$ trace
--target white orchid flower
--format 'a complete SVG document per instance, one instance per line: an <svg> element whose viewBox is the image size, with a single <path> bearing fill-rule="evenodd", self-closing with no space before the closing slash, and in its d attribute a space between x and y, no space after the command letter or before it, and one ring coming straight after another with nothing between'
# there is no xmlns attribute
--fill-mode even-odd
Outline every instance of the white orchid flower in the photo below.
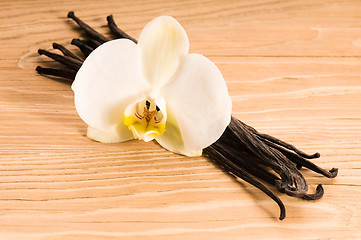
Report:
<svg viewBox="0 0 361 240"><path fill-rule="evenodd" d="M107 143L121 142L133 139L141 139L145 141L150 141L154 139L163 147L173 152L189 156L198 156L202 154L202 150L218 140L231 120L231 103L226 84L218 68L207 58L198 54L188 54L189 48L189 40L183 28L174 18L167 16L161 16L148 23L141 33L138 44L126 39L120 39L106 42L93 51L86 59L77 74L72 87L75 94L75 103L76 109L80 116L88 125L87 136L92 139Z"/></svg>

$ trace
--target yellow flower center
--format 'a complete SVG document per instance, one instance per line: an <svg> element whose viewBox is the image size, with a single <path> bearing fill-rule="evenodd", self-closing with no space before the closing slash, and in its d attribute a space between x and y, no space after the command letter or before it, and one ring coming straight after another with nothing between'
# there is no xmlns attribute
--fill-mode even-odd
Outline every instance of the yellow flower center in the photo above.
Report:
<svg viewBox="0 0 361 240"><path fill-rule="evenodd" d="M123 118L124 123L132 132L135 138L146 141L146 142L150 141L164 133L165 131L166 116L156 102L164 103L163 99L158 100L158 101L148 97L136 102L129 105L126 109L124 113Z"/></svg>

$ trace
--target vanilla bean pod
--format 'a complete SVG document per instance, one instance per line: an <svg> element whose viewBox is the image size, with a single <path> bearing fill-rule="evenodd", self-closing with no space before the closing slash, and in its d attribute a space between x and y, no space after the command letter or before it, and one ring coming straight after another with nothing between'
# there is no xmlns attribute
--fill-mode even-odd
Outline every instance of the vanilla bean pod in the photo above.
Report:
<svg viewBox="0 0 361 240"><path fill-rule="evenodd" d="M292 145L274 137L266 134L260 133L252 127L233 117L230 123L222 135L217 141L207 148L203 149L203 155L214 161L227 172L246 181L262 191L277 203L280 209L280 215L279 219L284 219L286 215L286 210L281 200L269 189L260 181L262 181L277 188L279 192L292 196L307 200L315 200L320 198L324 195L324 190L321 184L318 185L315 193L309 195L307 182L298 170L303 167L329 178L335 178L339 169L333 168L328 171L321 168L307 159L320 158L320 153L308 154L303 152ZM60 44L54 43L53 48L61 51L64 56L58 55L45 50L39 50L39 54L43 54L68 67L68 69L58 69L37 67L36 71L41 74L56 76L68 79L72 82L83 61L84 61ZM109 39L96 31L77 17L76 17L72 11L68 13L68 17L73 19L91 38L85 40L73 39L71 43L79 48L86 58L93 50L103 43L109 41ZM137 41L117 27L115 23L112 15L107 17L108 27L111 33L118 38L126 38L136 43Z"/></svg>
<svg viewBox="0 0 361 240"><path fill-rule="evenodd" d="M87 40L83 40L83 44L84 43L93 48L94 49L95 49L101 45L102 43L99 42L95 40L91 39Z"/></svg>
<svg viewBox="0 0 361 240"><path fill-rule="evenodd" d="M103 43L109 41L109 39L101 34L99 33L88 25L86 24L81 20L77 17L75 15L73 11L70 11L67 16L75 21L79 26L82 29L88 34L96 40L101 43Z"/></svg>
<svg viewBox="0 0 361 240"><path fill-rule="evenodd" d="M48 75L65 78L65 79L71 83L72 83L76 75L76 71L69 69L60 69L48 68L44 68L40 66L36 66L36 71L40 74Z"/></svg>
<svg viewBox="0 0 361 240"><path fill-rule="evenodd" d="M63 46L57 43L53 43L53 49L57 49L61 51L65 57L66 56L71 57L75 59L76 60L80 61L82 64L83 59L82 61L80 58L73 54L73 53Z"/></svg>
<svg viewBox="0 0 361 240"><path fill-rule="evenodd" d="M115 36L117 38L125 38L130 40L134 42L135 43L137 43L137 40L130 36L126 33L117 27L116 23L115 23L112 15L108 15L107 18L108 26L111 31Z"/></svg>
<svg viewBox="0 0 361 240"><path fill-rule="evenodd" d="M43 49L39 49L38 52L41 55L45 55L50 58L70 68L71 69L78 71L82 64L82 61L80 61L68 56L64 56L54 53L52 53L48 51Z"/></svg>
<svg viewBox="0 0 361 240"><path fill-rule="evenodd" d="M234 163L236 162L232 160L232 159L224 155L218 151L219 150L224 150L223 148L219 148L218 150L213 145L212 145L203 150L205 151L204 152L207 156L208 157L212 159L224 169L237 177L241 178L242 179L256 187L262 191L277 203L280 209L280 214L279 219L282 220L286 217L286 213L284 205L280 199L271 191L260 182L256 179L247 171L246 171L241 167Z"/></svg>
<svg viewBox="0 0 361 240"><path fill-rule="evenodd" d="M260 138L264 139L281 146L289 150L291 150L293 151L302 157L310 159L317 158L321 157L319 153L311 154L307 154L298 149L292 145L274 137L266 134L260 133L252 127L247 125L245 127L253 133L257 135L258 138Z"/></svg>
<svg viewBox="0 0 361 240"><path fill-rule="evenodd" d="M88 45L85 41L78 39L72 39L71 44L77 46L85 56L86 58L94 49L94 48Z"/></svg>

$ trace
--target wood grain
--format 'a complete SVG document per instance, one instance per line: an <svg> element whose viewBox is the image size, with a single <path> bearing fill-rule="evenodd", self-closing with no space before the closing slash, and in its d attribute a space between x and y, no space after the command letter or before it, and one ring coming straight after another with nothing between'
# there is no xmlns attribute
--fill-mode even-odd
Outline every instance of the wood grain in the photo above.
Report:
<svg viewBox="0 0 361 240"><path fill-rule="evenodd" d="M348 0L272 1L263 0L247 1L117 1L13 1L0 1L0 239L258 239L361 239L361 107L361 2ZM71 39L79 36L77 27L65 17L69 10L74 10L76 14L101 32L107 34L105 15L113 14L118 26L136 38L146 23L158 15L172 15L183 25L190 39L190 51L204 54L217 64L226 79L233 102L233 114L259 130L290 142L307 152L319 151L322 157L313 161L324 168L339 167L339 176L335 179L328 179L306 170L302 170L313 191L317 183L324 184L325 194L321 200L313 202L302 201L279 193L287 208L287 219L278 221L278 209L275 203L249 184L234 179L203 157L191 158L180 156L164 150L158 144L135 141L118 144L104 144L93 142L85 137L86 126L79 118L74 108L73 94L68 85L37 75L33 68L50 60L36 54L37 48L50 48L52 41L68 45Z"/></svg>

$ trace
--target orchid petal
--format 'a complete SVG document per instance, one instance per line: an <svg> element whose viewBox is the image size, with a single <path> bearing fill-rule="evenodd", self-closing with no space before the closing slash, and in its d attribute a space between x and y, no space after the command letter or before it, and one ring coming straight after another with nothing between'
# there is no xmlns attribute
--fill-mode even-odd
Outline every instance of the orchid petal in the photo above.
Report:
<svg viewBox="0 0 361 240"><path fill-rule="evenodd" d="M190 155L187 153L196 153L214 143L223 133L230 122L232 105L228 92L226 84L219 70L210 60L203 56L198 54L190 54L185 57L183 62L178 71L176 78L162 89L162 93L167 102L167 107L168 115L171 112L176 120L182 140L183 148L181 154ZM164 135L157 139L160 144L166 148L173 145L174 139L177 129L174 122L169 122L172 127L168 127L168 121L166 127L166 131ZM173 151L175 149L168 149Z"/></svg>
<svg viewBox="0 0 361 240"><path fill-rule="evenodd" d="M104 143L114 143L123 142L129 140L134 139L132 132L127 129L125 125L121 124L120 123L117 127L110 129L105 130L101 130L88 126L87 133L87 137L96 141L98 141Z"/></svg>
<svg viewBox="0 0 361 240"><path fill-rule="evenodd" d="M119 140L128 138L130 131L125 127L119 127L123 122L123 113L127 105L145 94L142 93L149 90L149 83L143 78L140 68L140 54L139 47L131 41L126 39L121 39L104 43L96 49L88 56L79 70L73 83L72 88L75 94L75 103L76 109L82 119L91 127L98 130L108 132L118 128L118 135L124 135L124 137L119 137Z"/></svg>
<svg viewBox="0 0 361 240"><path fill-rule="evenodd" d="M161 135L156 138L156 140L161 146L170 151L176 153L188 156L198 156L202 155L202 149L195 149L187 147L184 144L182 137L177 120L176 121L175 117L170 108L167 108L167 114L168 114L166 126L166 131Z"/></svg>
<svg viewBox="0 0 361 240"><path fill-rule="evenodd" d="M142 60L142 70L145 77L150 83L154 91L160 88L170 81L177 70L184 56L188 53L189 47L189 40L182 26L173 18L169 16L162 16L156 18L147 24L141 33L138 43L141 50Z"/></svg>

